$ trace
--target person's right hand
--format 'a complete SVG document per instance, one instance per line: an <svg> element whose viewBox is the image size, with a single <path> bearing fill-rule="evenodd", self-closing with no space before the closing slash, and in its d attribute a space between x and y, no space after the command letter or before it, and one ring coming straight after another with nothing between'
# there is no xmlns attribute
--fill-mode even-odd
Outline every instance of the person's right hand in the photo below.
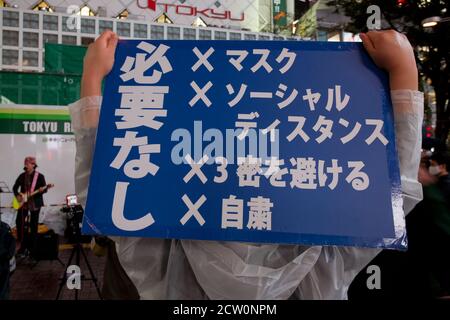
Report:
<svg viewBox="0 0 450 320"><path fill-rule="evenodd" d="M115 50L118 42L118 37L114 32L107 30L98 37L95 42L89 45L87 52L84 58L83 72L81 90L81 97L94 96L101 96L101 83L103 79L111 70L113 66Z"/></svg>

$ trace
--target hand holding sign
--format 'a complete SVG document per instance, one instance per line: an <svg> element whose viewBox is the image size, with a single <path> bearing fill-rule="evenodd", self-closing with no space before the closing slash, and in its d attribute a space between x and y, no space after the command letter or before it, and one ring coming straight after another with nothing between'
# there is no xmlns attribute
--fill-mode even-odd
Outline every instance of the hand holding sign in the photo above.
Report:
<svg viewBox="0 0 450 320"><path fill-rule="evenodd" d="M101 96L101 91L103 78L110 72L114 63L114 56L119 37L113 32L108 30L98 37L94 43L90 44L84 59L83 72L81 83L81 98L96 96ZM88 127L95 128L98 124L98 110L94 109L89 109L83 115L83 123Z"/></svg>
<svg viewBox="0 0 450 320"><path fill-rule="evenodd" d="M387 110L391 122L389 106L379 101L390 101L386 75L376 68L360 45L350 44L267 42L143 41L156 47L166 45L171 48L158 58L166 56L173 65L173 72L163 74L158 93L153 86L153 97L162 97L161 86L169 86L170 91L164 95L167 117L157 119L164 123L160 130L136 128L127 135L134 151L124 158L124 165L138 159L140 153L151 154L143 163L151 161L162 167L155 176L136 180L128 179L121 168L98 175L118 155L119 147L111 148L112 143L125 146L125 129L105 136L105 132L124 122L124 115L132 110L121 102L121 98L147 86L137 86L135 81L126 82L119 80L121 72L113 71L106 82L100 126L97 130L77 133L77 159L85 164L85 169L77 165L78 191L86 195L88 180L80 178L92 175L89 194L92 204L84 216L84 231L125 235L117 240L121 248L130 248L117 253L126 272L138 276L133 279L142 298L162 299L173 298L170 292L147 289L153 287L156 279L179 296L178 292L189 292L181 298L196 299L204 297L204 293L211 299L284 299L294 296L291 290L298 286L304 298L334 299L344 297L353 277L377 251L352 248L280 246L198 241L164 241L167 245L161 246L161 239L124 238L131 235L178 238L183 231L185 237L221 238L227 232L229 240L240 232L248 234L248 242L257 242L264 236L272 237L268 241L279 242L280 217L286 220L282 233L294 227L307 228L324 212L324 205L328 205L330 214L320 225L329 228L328 233L309 238L310 242L333 244L337 238L328 237L332 232L350 226L352 231L357 230L356 224L385 218L380 202L373 203L372 189L383 180L376 168L386 165L386 159L379 159L380 141L374 141L373 147L359 150L368 133L365 121L367 117L382 119L380 109ZM165 138L176 126L185 127L176 138L192 133L192 119L204 120L205 126L199 128L194 141L201 141L196 149L208 154L207 148L212 146L213 133L210 114L216 115L218 124L228 121L228 126L236 121L234 110L259 113L258 128L282 127L281 140L285 141L290 130L302 133L291 140L299 153L314 152L315 139L320 133L311 131L317 117L324 114L321 129L333 120L334 147L327 142L322 154L312 153L317 159L295 161L307 170L295 170L291 161L273 161L273 169L259 175L256 162L240 166L240 176L250 184L271 184L279 188L278 195L268 188L238 187L236 167L224 158L211 163L190 153L190 162L172 166L166 154L174 143ZM420 188L415 176L417 168L413 159L420 154L420 140L414 129L421 126L420 99L413 103L411 96L420 92L410 92L408 103L415 111L396 127L399 154L409 161L399 168L404 176ZM140 232L118 230L111 222L111 182L117 181L116 176L131 184L123 212L126 219L137 220L150 210L156 222ZM285 203L278 197L297 192L296 185L304 187L303 180L316 175L313 163L322 164L321 174L314 184L325 186L314 190L300 190L293 204ZM117 49L116 62L118 70L126 57L144 53L145 60L151 55L135 48L138 42L121 41ZM269 76L263 68L253 76L247 71L259 61L253 50L270 49L268 62L273 69ZM284 47L299 55L290 72L279 82L277 75L288 59L278 58ZM84 99L71 106L73 113L99 108L99 99ZM421 196L410 187L402 194L407 214ZM224 48L238 50L232 59L237 66L242 65L245 73L230 72ZM350 173L346 160L369 160L361 171ZM300 92L291 104L277 112L277 102L291 97L294 87ZM302 97L308 87L315 111L310 112ZM251 104L250 95L253 89L259 91L259 102ZM366 190L353 191L353 185L363 187L368 176L372 179ZM359 229L365 237L380 225L377 220L367 231ZM391 92L393 105L398 107L400 92ZM188 101L196 94L203 96L190 108ZM163 71L161 66L153 66L144 75ZM151 144L161 144L161 153L153 153ZM91 172L91 158L95 140L97 149ZM148 103L141 113L156 113ZM164 278L147 270L154 270L154 266L165 274ZM190 70L201 57L197 74ZM198 83L198 93L188 84L194 80ZM391 145L392 134L382 130L389 140L387 148ZM346 134L345 145L339 145L341 134ZM359 136L358 148L348 148ZM405 222L401 213L393 224ZM348 203L344 212L337 206L343 202ZM307 133L311 136L310 143L302 143ZM383 86L377 85L377 75L383 79ZM286 240L299 243L302 239L297 237ZM253 190L257 195L248 197L244 194ZM332 102L330 110L325 107L329 98ZM204 103L207 98L212 102L208 108ZM277 275L266 281L266 274ZM175 281L181 274L186 281ZM250 268L245 276L238 272ZM205 87L209 80L214 85L210 88ZM280 116L277 123L270 115ZM122 84L130 87L117 91ZM183 271L192 268L191 276ZM354 214L354 219L348 219L347 214ZM103 159L103 167L95 164ZM167 177L171 187L161 178ZM334 199L328 199L334 193L338 196ZM400 152L411 148L411 153ZM365 244L360 241L349 245ZM347 180L349 174L356 178Z"/></svg>
<svg viewBox="0 0 450 320"><path fill-rule="evenodd" d="M377 65L389 72L390 78L390 86L391 90L408 89L413 90L417 90L418 86L418 74L414 56L413 50L408 40L405 35L392 30L385 31L371 31L366 34L360 34L364 47Z"/></svg>
<svg viewBox="0 0 450 320"><path fill-rule="evenodd" d="M349 245L381 247L403 247L404 225L393 222L403 217L391 102L389 96L386 76L372 63L359 44L344 43L243 41L217 42L128 40L120 43L115 56L116 62L106 81L101 120L92 171L84 231L114 235L282 243ZM362 36L375 62L395 74L407 68L408 45L396 33L384 32L371 36ZM103 35L91 46L86 59L84 80L95 82L94 88L110 69L118 39L112 32ZM187 165L199 179L186 179ZM226 173L218 183L216 171ZM396 50L401 60L393 57L389 50ZM135 197L148 199L145 203L136 201ZM147 224L141 220L147 217L151 218ZM90 199L102 199L102 203Z"/></svg>
<svg viewBox="0 0 450 320"><path fill-rule="evenodd" d="M114 62L114 56L119 37L113 32L107 29L94 43L90 44L84 60L81 93L81 97L92 96L97 96L101 95L101 83L103 79L112 69Z"/></svg>

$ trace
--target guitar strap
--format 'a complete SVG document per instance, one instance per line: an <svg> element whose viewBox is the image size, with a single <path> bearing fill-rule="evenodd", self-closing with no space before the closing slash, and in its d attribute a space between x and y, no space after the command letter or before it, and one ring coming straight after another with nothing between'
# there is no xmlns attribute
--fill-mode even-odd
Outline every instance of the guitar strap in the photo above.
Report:
<svg viewBox="0 0 450 320"><path fill-rule="evenodd" d="M36 170L35 172L32 183L31 187L30 194L33 193L36 186L37 181L39 173Z"/></svg>

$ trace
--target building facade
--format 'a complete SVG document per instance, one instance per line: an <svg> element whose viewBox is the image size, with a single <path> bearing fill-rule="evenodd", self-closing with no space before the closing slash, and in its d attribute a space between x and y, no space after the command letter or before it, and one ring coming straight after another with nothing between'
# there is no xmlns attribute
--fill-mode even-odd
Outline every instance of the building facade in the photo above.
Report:
<svg viewBox="0 0 450 320"><path fill-rule="evenodd" d="M24 10L36 8L59 13L68 13L68 9L72 6L84 8L87 14L112 18L125 16L134 19L153 23L165 15L165 20L180 25L191 25L202 22L209 26L220 27L260 32L271 30L273 5L274 2L287 3L293 3L293 0L174 0L58 0L3 0L8 6Z"/></svg>
<svg viewBox="0 0 450 320"><path fill-rule="evenodd" d="M118 0L114 1L100 0L83 1L79 0L49 0L45 1L23 0L0 0L0 23L0 70L44 71L45 43L53 43L75 45L87 45L106 29L111 29L123 39L143 38L147 39L230 40L298 40L298 38L275 35L269 32L261 32L271 29L273 2L266 0L224 0L220 1L170 0L161 1L143 0Z"/></svg>

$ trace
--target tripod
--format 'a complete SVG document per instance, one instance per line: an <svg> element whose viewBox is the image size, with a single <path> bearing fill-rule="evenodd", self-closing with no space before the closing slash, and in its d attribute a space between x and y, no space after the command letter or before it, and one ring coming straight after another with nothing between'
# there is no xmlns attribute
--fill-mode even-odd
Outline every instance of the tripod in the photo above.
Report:
<svg viewBox="0 0 450 320"><path fill-rule="evenodd" d="M75 260L76 266L80 267L81 256L83 258L88 268L90 274L90 278L83 278L83 276L79 275L81 278L78 280L93 281L97 292L100 299L102 299L101 293L97 283L97 279L95 276L91 266L85 252L81 242L81 231L78 223L74 222L73 225L76 226L74 230L75 239L75 243L71 253L70 257L66 266L61 280L56 298L56 300L60 300L59 299L63 286L67 284L67 273L68 269L71 265L73 259L75 256ZM78 300L78 293L79 289L75 289L75 300Z"/></svg>

